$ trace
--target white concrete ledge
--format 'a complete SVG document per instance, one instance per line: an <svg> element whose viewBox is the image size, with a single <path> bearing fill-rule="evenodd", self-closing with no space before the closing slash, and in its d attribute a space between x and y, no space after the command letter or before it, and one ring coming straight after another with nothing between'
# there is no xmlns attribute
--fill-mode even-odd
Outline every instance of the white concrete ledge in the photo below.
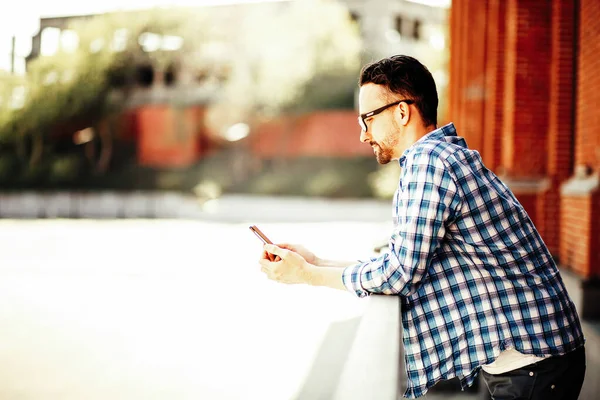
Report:
<svg viewBox="0 0 600 400"><path fill-rule="evenodd" d="M45 218L91 218L95 219L136 218L180 218L222 222L238 222L242 221L267 222L364 221L368 222L389 220L389 202L371 199L334 199L299 197L281 197L250 195L226 195L214 200L202 201L193 195L177 192L118 192L103 191L99 192L61 192L49 193L27 192L0 193L0 218L22 218L26 219Z"/></svg>
<svg viewBox="0 0 600 400"><path fill-rule="evenodd" d="M401 340L400 297L396 296L373 295L364 300L368 304L361 319L356 335L343 370L333 400L362 400L367 399L390 400L400 398L404 391L405 384L401 378L404 374L404 358L401 349Z"/></svg>
<svg viewBox="0 0 600 400"><path fill-rule="evenodd" d="M199 216L201 211L197 202L193 197L173 192L134 192L128 193L106 192L61 192L51 193L22 192L18 193L0 193L0 218L23 218L27 219L38 218L176 218L184 216Z"/></svg>

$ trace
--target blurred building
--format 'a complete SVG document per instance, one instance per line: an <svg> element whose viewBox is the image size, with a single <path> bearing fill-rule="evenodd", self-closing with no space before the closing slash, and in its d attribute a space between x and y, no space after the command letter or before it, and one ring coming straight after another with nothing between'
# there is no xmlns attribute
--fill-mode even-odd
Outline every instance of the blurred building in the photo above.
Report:
<svg viewBox="0 0 600 400"><path fill-rule="evenodd" d="M134 67L135 73L125 76L114 76L110 82L113 87L112 96L116 99L126 96L123 110L116 120L106 121L103 128L112 130L113 136L131 142L135 149L135 156L139 165L158 168L189 167L219 145L220 139L207 130L204 121L207 106L218 93L219 82L227 78L227 70L214 71L220 64L211 60L199 65L174 57L171 64L164 66L153 63L151 59L141 59ZM39 57L56 53L60 46L69 45L72 24L91 19L95 15L69 15L41 18L39 31L32 39L32 51L26 58L27 65ZM233 4L221 6L210 6L213 23L224 26L241 21L247 12L258 8L275 9L289 6L287 1L276 2ZM78 135L77 126L63 126L56 136ZM132 19L136 18L136 11L128 11ZM204 69L210 65L211 70Z"/></svg>
<svg viewBox="0 0 600 400"><path fill-rule="evenodd" d="M117 83L134 89L128 92L128 104L116 129L123 131L120 135L135 140L137 144L137 157L140 164L157 167L190 166L212 147L206 131L202 129L202 120L205 110L215 92L208 89L203 79L207 74L183 61L162 69L148 63L138 64L136 74L126 77L127 81ZM358 0L343 0L352 18L359 24L364 44L363 58L366 62L389 55L402 53L424 58L425 64L432 65L435 61L428 61L426 57L444 52L447 9L438 7L431 7L414 1ZM272 154L273 141L280 143L276 148L285 147L283 153L292 156L331 154L337 156L371 155L369 147L363 146L357 140L342 148L337 143L348 142L347 137L335 137L335 132L345 135L348 130L341 127L356 127L355 110L349 109L330 112L321 112L292 123L281 121L263 128L270 133L256 136L250 147L258 157L266 158ZM32 51L26 59L27 65L39 56L56 52L59 46L69 42L69 26L72 22L90 19L90 15L41 18L39 31L32 39ZM251 10L284 8L290 5L291 1L257 3L231 4L220 6L210 6L216 23L233 24ZM173 98L190 106L183 113L176 113L167 105ZM445 83L445 64L440 61L436 71L442 87ZM313 121L320 121L321 130L328 129L328 135L324 135L315 127L300 133L299 128L307 125L316 126ZM185 121L183 134L176 121L181 119ZM285 145L292 143L305 143L301 146ZM333 125L338 125L339 129L331 130ZM222 79L227 79L225 70ZM291 124L295 127L289 132Z"/></svg>
<svg viewBox="0 0 600 400"><path fill-rule="evenodd" d="M424 56L426 52L433 50L441 51L445 47L448 18L448 12L447 7L431 6L424 2L404 0L391 1L387 0L340 0L347 5L353 19L359 24L364 43L364 55L366 59L376 59L397 54L405 54L417 57Z"/></svg>
<svg viewBox="0 0 600 400"><path fill-rule="evenodd" d="M337 0L347 6L352 18L359 24L364 43L366 57L377 58L400 53L413 55L421 52L430 45L435 49L441 50L445 47L448 16L447 6L432 6L425 2L414 0ZM77 15L41 18L39 31L32 39L32 52L25 58L28 63L42 54L42 42L47 34L47 40L52 40L60 36L63 31L67 30L70 23L74 21L89 19L92 15ZM243 18L244 13L252 8L281 8L285 7L294 0L282 0L277 2L229 4L221 6L210 6L230 18L229 23L237 18ZM437 1L442 5L447 2Z"/></svg>
<svg viewBox="0 0 600 400"><path fill-rule="evenodd" d="M593 0L564 1L528 0L467 0L454 3L451 13L450 114L460 134L465 136L470 146L480 151L487 166L500 174L524 205L551 251L562 264L588 280L600 276L600 115L597 109L600 99L598 44L600 40L600 2ZM597 300L589 298L582 311L587 314L599 309Z"/></svg>

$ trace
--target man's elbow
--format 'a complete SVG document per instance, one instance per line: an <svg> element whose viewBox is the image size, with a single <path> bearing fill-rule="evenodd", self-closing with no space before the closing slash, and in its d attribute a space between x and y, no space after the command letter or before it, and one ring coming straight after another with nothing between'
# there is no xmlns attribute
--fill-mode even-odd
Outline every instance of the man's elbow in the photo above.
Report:
<svg viewBox="0 0 600 400"><path fill-rule="evenodd" d="M419 289L422 275L418 265L413 268L407 269L400 267L392 268L388 271L387 278L387 292L384 294L389 294L405 296L409 296L415 293Z"/></svg>
<svg viewBox="0 0 600 400"><path fill-rule="evenodd" d="M387 295L396 295L401 294L410 283L403 279L402 278L402 274L399 274L397 268L389 263L380 267L379 271L373 274L369 284L369 292Z"/></svg>

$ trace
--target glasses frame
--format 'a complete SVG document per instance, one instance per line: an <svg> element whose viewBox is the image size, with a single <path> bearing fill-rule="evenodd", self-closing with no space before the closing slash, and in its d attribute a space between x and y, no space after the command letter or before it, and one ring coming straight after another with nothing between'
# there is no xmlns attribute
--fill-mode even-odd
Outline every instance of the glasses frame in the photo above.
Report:
<svg viewBox="0 0 600 400"><path fill-rule="evenodd" d="M360 114L358 118L358 122L363 132L367 133L368 129L366 119L374 116L379 114L387 109L391 107L399 104L403 102L409 105L416 102L413 100L407 99L403 99L386 105L366 113Z"/></svg>

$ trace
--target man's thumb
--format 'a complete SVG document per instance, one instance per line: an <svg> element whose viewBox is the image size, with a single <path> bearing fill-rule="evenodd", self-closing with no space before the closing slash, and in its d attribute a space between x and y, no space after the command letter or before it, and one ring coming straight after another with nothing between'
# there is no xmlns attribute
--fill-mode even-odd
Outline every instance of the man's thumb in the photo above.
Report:
<svg viewBox="0 0 600 400"><path fill-rule="evenodd" d="M285 250L275 245L271 244L265 244L263 247L265 251L266 251L271 254L277 255L281 257L285 251Z"/></svg>

